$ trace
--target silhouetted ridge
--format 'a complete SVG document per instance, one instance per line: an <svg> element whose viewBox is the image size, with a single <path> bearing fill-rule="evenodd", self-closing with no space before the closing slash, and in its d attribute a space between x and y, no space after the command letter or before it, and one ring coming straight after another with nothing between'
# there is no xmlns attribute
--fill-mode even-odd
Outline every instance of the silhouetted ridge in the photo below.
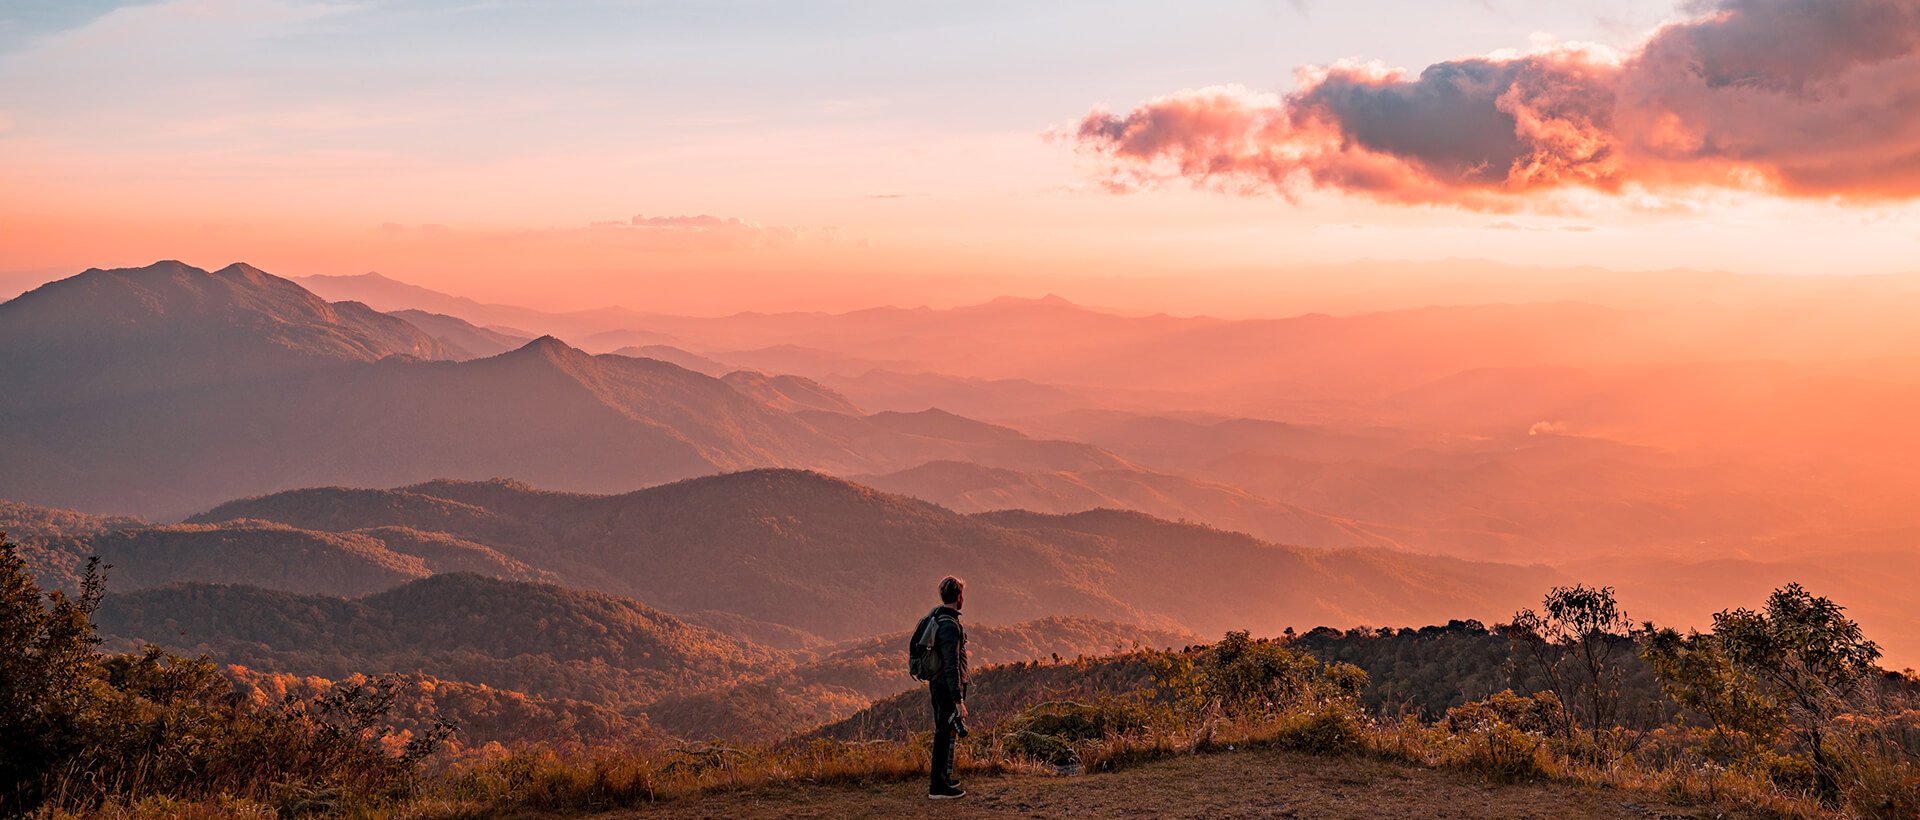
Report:
<svg viewBox="0 0 1920 820"><path fill-rule="evenodd" d="M457 482L432 482L417 492L410 489L376 490L341 488L320 488L293 490L229 502L189 518L188 523L210 523L239 518L267 519L308 530L343 532L372 527L400 527L447 534L498 548L510 555L547 543L549 535L524 521L457 497L470 491L487 492L483 487L468 487Z"/></svg>
<svg viewBox="0 0 1920 820"><path fill-rule="evenodd" d="M393 551L377 538L349 531L330 532L301 529L277 522L252 519L236 519L214 522L117 529L79 537L46 539L34 549L46 555L35 563L64 570L48 578L71 590L79 580L73 574L89 555L97 555L114 568L110 576L115 590L129 590L187 581L243 583L300 593L356 595L380 590L427 575L432 571L420 557Z"/></svg>
<svg viewBox="0 0 1920 820"><path fill-rule="evenodd" d="M948 460L937 460L878 478L890 480L899 483L938 482L944 489L955 492L1003 486L1019 480L1022 476L1018 471L988 467L971 462Z"/></svg>
<svg viewBox="0 0 1920 820"><path fill-rule="evenodd" d="M1077 308L1081 307L1073 302L1056 294L1049 293L1037 298L1010 296L1003 296L997 297L978 307L1015 308L1026 307Z"/></svg>
<svg viewBox="0 0 1920 820"><path fill-rule="evenodd" d="M550 493L512 482L435 481L398 490L297 490L223 505L200 519L244 516L281 521L300 527L370 537L377 527L403 527L483 545L570 585L624 595L679 613L727 613L730 618L781 625L829 640L864 637L891 628L899 613L924 605L928 580L952 572L993 589L995 614L1001 623L1067 615L1207 634L1253 621L1277 625L1432 620L1435 614L1493 616L1545 580L1544 570L1452 561L1379 551L1306 549L1272 544L1244 534L1107 509L1057 516L1018 511L966 516L930 503L807 470L764 468L691 479L617 495ZM397 538L392 549L423 561L439 554ZM513 578L514 566L495 560L493 574ZM470 552L441 558L481 559Z"/></svg>
<svg viewBox="0 0 1920 820"><path fill-rule="evenodd" d="M760 468L684 480L602 499L599 503L618 503L621 499L671 498L693 493L732 497L760 508L781 504L845 503L923 506L932 509L940 509L936 505L908 497L883 493L861 484L812 470L785 468Z"/></svg>
<svg viewBox="0 0 1920 820"><path fill-rule="evenodd" d="M487 358L473 359L406 320L349 300L330 304L292 282L238 262L212 273L171 261L140 269L93 272L55 282L0 307L0 437L0 497L60 506L124 510L167 519L252 491L333 484L399 486L439 477L517 476L553 488L613 491L716 472L771 466L807 467L842 474L885 472L935 459L976 460L996 466L1053 470L1123 466L1120 460L1088 444L1034 439L947 413L866 416L834 390L802 377L736 374L727 382L659 360L588 354L549 333ZM477 344L500 342L455 319L429 322Z"/></svg>
<svg viewBox="0 0 1920 820"><path fill-rule="evenodd" d="M406 321L432 336L448 348L455 358L462 360L490 357L515 350L531 340L523 335L518 335L499 329L480 327L456 316L411 309L388 312L387 314Z"/></svg>
<svg viewBox="0 0 1920 820"><path fill-rule="evenodd" d="M517 348L495 356L491 360L505 362L548 362L570 370L592 362L593 356L571 346L551 335L542 335Z"/></svg>
<svg viewBox="0 0 1920 820"><path fill-rule="evenodd" d="M546 355L584 354L584 352L570 346L556 337L549 335L542 335L532 340L514 352L522 353L537 352Z"/></svg>
<svg viewBox="0 0 1920 820"><path fill-rule="evenodd" d="M144 393L282 377L351 362L370 362L393 356L448 358L447 348L414 326L356 303L330 304L292 282L240 263L210 272L174 260L139 268L95 269L44 285L0 306L0 370L14 387L0 402L17 402L31 394L40 404L122 399Z"/></svg>
<svg viewBox="0 0 1920 820"><path fill-rule="evenodd" d="M406 492L476 507L497 515L508 516L521 521L537 521L564 515L574 507L599 497L592 495L539 489L528 483L512 479L496 478L483 481L439 479L402 488Z"/></svg>
<svg viewBox="0 0 1920 820"><path fill-rule="evenodd" d="M235 262L214 272L213 275L240 279L252 284L263 284L269 279L279 279L258 268L244 262Z"/></svg>
<svg viewBox="0 0 1920 820"><path fill-rule="evenodd" d="M1011 428L970 419L936 408L914 412L884 411L870 415L874 423L897 431L966 441L984 442L1027 438L1023 434Z"/></svg>
<svg viewBox="0 0 1920 820"><path fill-rule="evenodd" d="M861 410L841 394L812 379L787 375L770 375L750 370L736 370L721 377L722 381L747 396L775 408L790 412L814 410L849 415L861 415Z"/></svg>

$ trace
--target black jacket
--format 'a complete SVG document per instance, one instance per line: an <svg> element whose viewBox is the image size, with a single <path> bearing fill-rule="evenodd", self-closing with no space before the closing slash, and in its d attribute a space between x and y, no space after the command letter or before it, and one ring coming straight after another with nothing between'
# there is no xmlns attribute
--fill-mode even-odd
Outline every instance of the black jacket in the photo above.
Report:
<svg viewBox="0 0 1920 820"><path fill-rule="evenodd" d="M959 621L960 611L943 605L930 616L936 619L937 626L934 651L941 653L942 669L932 684L944 687L956 702L964 700L968 678L968 657L964 629Z"/></svg>

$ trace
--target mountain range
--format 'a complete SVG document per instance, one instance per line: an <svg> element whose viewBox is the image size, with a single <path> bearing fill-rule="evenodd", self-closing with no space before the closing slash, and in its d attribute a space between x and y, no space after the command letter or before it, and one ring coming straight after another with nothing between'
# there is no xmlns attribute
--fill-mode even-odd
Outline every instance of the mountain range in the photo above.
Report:
<svg viewBox="0 0 1920 820"><path fill-rule="evenodd" d="M630 599L546 585L448 573L357 598L295 594L249 586L190 584L111 594L95 618L110 647L154 645L221 658L242 690L268 697L319 691L315 682L403 674L408 710L457 719L468 743L527 738L580 743L611 740L656 747L672 739L775 740L850 715L871 702L915 687L897 658L904 633L798 651L767 648L673 616ZM1193 640L1187 635L1083 619L1049 618L1027 623L974 629L977 664L988 665L1110 652L1136 646L1170 646Z"/></svg>
<svg viewBox="0 0 1920 820"><path fill-rule="evenodd" d="M27 539L41 566L72 567L87 553L129 566L115 586L123 590L181 582L249 583L300 593L351 596L448 571L476 571L504 579L544 580L633 598L698 621L716 616L734 634L752 635L755 622L792 633L780 641L788 645L861 638L887 631L925 600L930 582L949 572L969 578L988 622L1006 624L1064 614L1204 635L1241 625L1280 627L1367 622L1420 622L1448 612L1498 616L1552 578L1545 570L1416 555L1380 549L1310 549L1270 543L1242 534L1110 509L1063 515L1010 511L970 515L808 471L766 469L688 480L617 495L541 491L520 483L439 481L387 490L324 488L288 491L222 504L181 524Z"/></svg>
<svg viewBox="0 0 1920 820"><path fill-rule="evenodd" d="M170 260L139 269L91 270L44 285L0 305L0 368L10 388L0 400L10 411L31 407L67 410L202 387L274 379L399 356L421 359L451 359L453 352L406 320L383 314L354 301L329 303L294 283L240 263L209 272Z"/></svg>
<svg viewBox="0 0 1920 820"><path fill-rule="evenodd" d="M437 335L353 302L328 303L288 281L239 264L210 273L174 262L144 268L85 272L0 304L0 372L14 388L0 402L0 444L12 455L0 469L0 498L171 518L233 496L318 484L399 484L441 477L476 478L507 475L569 489L611 490L754 466L810 467L848 473L901 469L936 459L964 459L1008 468L1081 469L1123 467L1126 462L1085 444L1034 440L1010 429L973 426L954 418L892 413L868 416L829 389L800 378L739 372L721 380L653 359L587 354L547 335L484 359L468 348L501 347L518 340L444 317L422 319Z"/></svg>
<svg viewBox="0 0 1920 820"><path fill-rule="evenodd" d="M663 484L763 468L804 468L849 478L893 507L854 515L862 525L810 535L860 544L870 523L891 540L947 529L928 543L1040 541L1056 555L995 548L980 571L1004 578L1016 566L1057 577L1040 595L1067 610L1007 602L1023 619L1064 613L1177 630L1215 623L1199 608L1163 612L1101 589L1112 554L1134 563L1144 526L1112 545L1082 526L1121 510L1240 531L1259 541L1328 550L1350 562L1376 548L1397 566L1411 553L1454 557L1481 572L1498 562L1551 564L1537 575L1616 584L1638 614L1699 625L1687 588L1881 565L1895 586L1917 577L1900 561L1919 522L1909 498L1920 441L1906 417L1920 400L1911 289L1897 282L1682 276L1669 296L1626 299L1592 282L1554 298L1251 320L1116 314L1057 299L999 299L971 306L688 317L620 308L560 313L484 304L375 276L286 280L237 263L211 272L171 262L136 269L90 270L1 303L0 497L41 506L141 516L142 522L15 510L22 525L62 535L38 539L46 572L70 579L90 548L111 556L123 583L260 582L306 594L355 595L453 570L625 594L735 635L794 649L875 634L896 603L873 591L811 579L795 589L849 600L847 617L793 625L740 598L636 582L644 563L548 546L555 514L500 511L537 497L672 495ZM410 516L364 516L352 500L329 522L222 503L296 490L400 504ZM714 517L659 522L732 533L750 548L716 542L714 567L746 567L774 585L781 560L744 558L784 524ZM1899 658L1914 651L1897 592L1838 574L1832 583L1861 591L1861 616ZM1377 600L1355 610L1344 587L1331 605L1256 615L1266 619L1422 618ZM235 555L298 543L325 572L236 567ZM838 492L763 479L764 498L811 498L838 510ZM673 491L723 507L749 495L697 481ZM686 589L732 580L722 572L684 568ZM1434 576L1387 588L1409 596L1456 579ZM497 475L532 483L466 497ZM913 514L895 493L938 505L939 514ZM779 509L805 521L809 501Z"/></svg>

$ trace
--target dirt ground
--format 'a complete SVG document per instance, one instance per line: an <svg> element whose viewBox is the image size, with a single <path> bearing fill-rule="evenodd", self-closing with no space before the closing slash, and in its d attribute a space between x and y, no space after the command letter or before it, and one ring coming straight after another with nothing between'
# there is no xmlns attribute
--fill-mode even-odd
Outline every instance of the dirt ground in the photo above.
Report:
<svg viewBox="0 0 1920 820"><path fill-rule="evenodd" d="M657 805L602 817L694 818L1001 817L1388 818L1730 818L1710 808L1668 806L1642 796L1560 785L1497 785L1461 772L1418 768L1371 760L1323 758L1270 751L1246 751L1161 761L1115 772L1075 777L1014 776L967 778L968 797L953 801L928 801L922 781L871 786L809 787L751 791Z"/></svg>

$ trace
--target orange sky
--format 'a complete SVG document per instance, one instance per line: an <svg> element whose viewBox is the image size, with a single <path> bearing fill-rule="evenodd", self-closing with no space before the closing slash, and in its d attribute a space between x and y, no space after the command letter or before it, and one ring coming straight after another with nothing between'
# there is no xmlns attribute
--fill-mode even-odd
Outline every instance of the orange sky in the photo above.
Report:
<svg viewBox="0 0 1920 820"><path fill-rule="evenodd" d="M1732 67L1798 82L1775 98L1722 99L1667 80L1655 64L1684 37L1752 38L1745 28L1697 23L1671 1L1200 4L1177 15L1146 2L910 10L870 3L732 4L677 11L587 3L379 6L273 0L173 0L0 13L0 236L0 296L79 270L175 258L210 267L241 259L282 275L378 272L477 298L559 308L616 303L669 311L856 307L881 301L963 302L991 292L1098 297L1086 278L1139 277L1161 283L1179 310L1234 313L1237 299L1193 300L1191 292L1257 289L1264 274L1369 259L1483 258L1525 265L1807 273L1902 272L1920 258L1920 219L1900 160L1918 143L1915 115L1893 103L1916 82L1914 21L1847 16L1870 0L1831 3L1837 23L1872 23L1843 72L1811 57L1806 65L1757 61ZM1436 110L1410 122L1376 122L1368 104L1425 100L1420 66L1458 67L1473 54L1488 71L1522 68L1471 111ZM1759 141L1749 120L1757 105L1830 142ZM1452 119L1492 126L1496 146L1412 143L1396 135L1450 133ZM1583 82L1636 104L1607 117L1555 95ZM1721 16L1766 34L1775 0L1725 0ZM1848 107L1781 103L1829 86L1851 92ZM1473 161L1483 150L1505 162L1520 149L1529 170ZM1856 135L1829 124L1862 120L1877 127ZM1408 71L1347 68L1358 58ZM1374 23L1388 13L1407 24L1388 32Z"/></svg>

